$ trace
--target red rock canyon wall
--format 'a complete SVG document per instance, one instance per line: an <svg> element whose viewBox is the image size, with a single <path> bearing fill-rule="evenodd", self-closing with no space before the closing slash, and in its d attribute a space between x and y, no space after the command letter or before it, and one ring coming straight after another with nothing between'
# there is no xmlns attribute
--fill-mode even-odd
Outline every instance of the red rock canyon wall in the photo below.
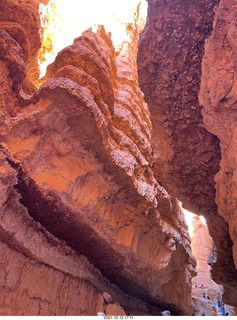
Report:
<svg viewBox="0 0 237 320"><path fill-rule="evenodd" d="M199 216L195 215L192 220L190 228L191 246L194 257L196 257L197 261L197 267L196 265L197 275L192 280L193 286L192 295L194 303L194 309L195 315L200 315L204 311L206 315L216 315L217 311L220 316L219 310L216 305L213 308L212 301L216 302L217 298L221 299L222 295L222 286L217 285L210 277L210 267L207 263L211 248L212 243L212 239L209 234L207 226L203 224ZM229 305L225 304L225 308L226 312L228 312L231 317L237 314L237 308ZM206 297L209 296L210 300L204 299L202 294L205 293ZM198 288L194 288L197 283ZM203 289L200 288L203 283Z"/></svg>
<svg viewBox="0 0 237 320"><path fill-rule="evenodd" d="M236 25L237 15L237 6L236 1L221 1L217 10L213 24L213 32L207 40L205 46L205 52L202 63L202 79L199 97L200 102L203 106L202 112L204 124L208 130L214 134L220 139L221 158L219 173L215 176L216 188L216 196L215 200L218 206L218 213L226 221L231 239L233 243L232 250L235 267L237 267L237 241L236 182L236 166L237 162L236 141L236 123L237 119L236 112L237 90L236 73L237 56L236 39L237 29ZM237 275L231 280L232 284L225 289L224 296L228 302L237 306Z"/></svg>
<svg viewBox="0 0 237 320"><path fill-rule="evenodd" d="M96 34L88 30L71 45L60 52L47 72L47 81L37 91L32 82L36 80L35 61L40 44L39 20L35 7L9 0L0 2L0 49L1 109L1 162L0 181L1 249L2 261L0 283L1 292L0 309L2 315L93 315L102 310L107 314L159 314L161 308L169 308L173 314L188 314L192 311L191 302L191 278L195 273L195 260L191 254L190 239L183 215L175 196L171 196L157 181L153 168L154 159L151 144L151 124L149 111L137 82L136 46L126 44L119 54L115 52L110 38L101 26ZM105 292L112 296L107 298Z"/></svg>
<svg viewBox="0 0 237 320"><path fill-rule="evenodd" d="M191 222L190 232L191 240L191 246L193 254L197 260L197 264L196 268L197 272L197 276L193 278L193 287L196 283L199 288L203 283L204 291L207 295L209 294L208 289L210 287L215 287L214 297L211 293L210 298L214 301L219 294L220 289L218 285L211 279L210 274L210 267L207 263L208 257L210 253L212 241L207 228L202 222L198 216L194 216ZM198 290L193 289L195 293Z"/></svg>
<svg viewBox="0 0 237 320"><path fill-rule="evenodd" d="M235 130L236 118L235 114L236 96L235 66L236 62L236 15L237 11L235 1L203 0L198 1L182 0L167 1L159 0L149 0L148 17L146 25L140 36L138 56L138 67L139 83L143 91L151 113L152 129L152 145L154 152L155 178L169 193L174 195L182 202L184 207L190 211L203 215L206 219L213 244L209 260L213 280L224 286L223 301L236 306L237 296L236 242L235 179L236 156L235 143Z"/></svg>

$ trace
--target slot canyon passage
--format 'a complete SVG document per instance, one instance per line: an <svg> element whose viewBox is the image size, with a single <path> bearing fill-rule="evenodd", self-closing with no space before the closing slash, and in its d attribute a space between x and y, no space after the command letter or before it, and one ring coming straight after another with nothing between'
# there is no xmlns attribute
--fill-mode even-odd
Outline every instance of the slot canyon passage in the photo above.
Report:
<svg viewBox="0 0 237 320"><path fill-rule="evenodd" d="M174 315L200 314L203 303L208 304L193 288L192 278L200 275L196 260L203 259L205 243L205 258L210 266L210 272L206 270L205 285L213 285L220 298L236 315L237 299L237 41L237 0L148 0L148 12L145 26L141 33L137 20L127 26L129 40L115 50L109 33L100 25L95 33L90 28L79 35L72 44L60 51L49 66L40 86L38 61L43 35L39 12L39 4L47 4L48 0L0 0L0 256L0 315L97 315L98 311L110 315L160 315L161 311L168 310ZM179 200L185 209L205 217L208 229L205 233L209 239L204 241L198 232L201 222L195 217L192 244Z"/></svg>

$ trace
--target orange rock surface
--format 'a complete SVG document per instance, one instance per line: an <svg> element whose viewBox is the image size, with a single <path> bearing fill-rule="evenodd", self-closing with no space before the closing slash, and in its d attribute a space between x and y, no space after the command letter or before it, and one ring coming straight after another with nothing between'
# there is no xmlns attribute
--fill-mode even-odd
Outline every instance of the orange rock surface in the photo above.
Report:
<svg viewBox="0 0 237 320"><path fill-rule="evenodd" d="M207 226L203 224L201 220L198 216L194 216L191 222L190 234L191 238L191 246L194 257L197 259L197 264L196 268L197 272L197 276L192 279L193 289L192 293L194 305L194 309L195 315L201 315L202 312L204 312L206 316L216 315L217 311L219 316L220 315L218 306L216 305L213 307L211 303L216 301L217 298L221 299L222 295L222 286L217 285L211 278L210 270L210 266L208 265L210 250L211 250L212 240L208 232ZM237 309L229 305L225 305L225 309L229 314L233 316L237 314ZM204 299L202 294L205 293L206 297L209 296L210 300ZM204 285L202 290L201 285ZM195 287L197 284L198 288Z"/></svg>
<svg viewBox="0 0 237 320"><path fill-rule="evenodd" d="M5 0L0 2L0 27L7 31L14 41L15 40L21 47L23 56L25 60L28 71L27 73L28 79L34 83L38 84L39 73L38 58L38 53L41 46L41 36L42 30L40 26L40 18L38 12L39 4L49 2L46 0L33 0L29 1L25 0ZM24 72L22 75L25 78ZM16 57L12 51L12 54ZM19 77L21 73L19 73L18 76ZM6 53L4 51L4 56Z"/></svg>
<svg viewBox="0 0 237 320"><path fill-rule="evenodd" d="M208 257L210 253L211 248L212 240L208 232L208 228L204 225L198 216L194 216L194 218L192 219L190 232L191 236L191 244L192 252L194 256L197 260L197 264L196 268L197 272L197 276L193 278L193 288L195 284L200 288L203 283L203 291L201 293L201 298L204 291L208 295L208 287L215 287L216 289L213 297L213 294L210 295L211 300L216 300L216 295L219 296L220 287L211 279L210 271L210 267L208 264ZM198 290L194 289L194 293Z"/></svg>
<svg viewBox="0 0 237 320"><path fill-rule="evenodd" d="M209 260L213 280L224 286L223 297L224 302L237 306L237 289L236 282L237 278L236 257L236 220L235 187L236 139L235 135L236 117L235 113L236 97L236 79L235 75L236 55L236 1L203 0L197 1L189 1L177 0L172 1L148 0L148 17L146 25L140 36L138 55L138 67L139 83L143 91L151 113L152 129L152 147L154 151L154 175L158 182L171 194L175 195L182 203L185 209L205 217L213 243Z"/></svg>
<svg viewBox="0 0 237 320"><path fill-rule="evenodd" d="M9 262L2 266L5 274L0 280L1 295L0 306L3 314L20 315L24 314L37 315L92 315L102 311L108 314L160 314L160 309L169 308L172 314L188 314L192 311L191 298L191 279L195 272L195 260L191 253L190 240L183 214L175 197L170 195L156 180L153 170L153 155L151 145L151 124L149 111L137 82L136 65L136 46L125 44L120 53L115 53L111 40L101 26L95 34L89 29L71 45L60 52L53 64L49 66L46 76L47 80L37 91L30 81L37 73L28 68L28 79L26 66L37 54L38 38L32 39L32 33L37 27L38 19L34 8L7 1L2 5L0 30L2 91L1 162L1 228L2 254ZM112 297L113 302L106 302L103 297L105 291ZM19 268L13 269L11 260L20 261Z"/></svg>
<svg viewBox="0 0 237 320"><path fill-rule="evenodd" d="M99 312L106 312L106 315L122 315L126 313L116 300L122 303L128 311L134 309L144 313L158 312L137 299L125 294L105 279L98 270L89 263L86 257L73 250L63 241L55 237L29 215L28 211L20 202L20 197L14 186L18 180L16 170L12 168L7 159L1 152L0 181L0 202L1 208L0 213L1 219L0 240L1 269L0 286L1 290L0 307L0 315L95 315ZM112 302L104 298L105 290L109 291L113 298Z"/></svg>

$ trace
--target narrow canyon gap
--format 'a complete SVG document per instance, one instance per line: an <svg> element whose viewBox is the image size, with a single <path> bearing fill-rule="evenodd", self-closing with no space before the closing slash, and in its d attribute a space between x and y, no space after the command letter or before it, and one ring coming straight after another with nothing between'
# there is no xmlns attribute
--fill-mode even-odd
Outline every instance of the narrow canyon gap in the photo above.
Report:
<svg viewBox="0 0 237 320"><path fill-rule="evenodd" d="M230 304L236 304L236 255L234 257L236 216L234 210L234 173L235 167L234 134L230 126L227 137L223 128L218 132L218 115L228 111L223 102L234 112L235 86L232 80L232 95L225 97L230 87L223 87L222 95L215 95L213 82L209 82L209 73L215 74L211 53L219 34L217 29L219 16L223 16L230 2L197 1L193 4L189 1L148 1L148 20L138 42L139 29L135 22L128 29L129 39L119 50L115 50L109 33L100 25L95 33L90 29L77 36L73 43L59 52L53 63L49 65L43 83L37 90L36 84L39 76L38 59L42 38L39 13L40 0L30 1L0 0L0 108L0 254L2 258L0 280L0 315L96 315L98 311L110 315L159 315L161 310L169 309L173 315L188 315L192 313L192 278L195 274L196 261L191 252L190 239L178 198L185 207L205 216L214 244L210 258L213 279L225 287L223 299ZM230 45L224 53L231 61L235 47ZM231 138L234 145L229 153L225 140ZM227 77L234 76L230 61ZM229 30L229 38L233 40L233 30ZM225 28L234 27L227 21ZM228 181L223 178L228 172ZM227 194L232 189L232 198Z"/></svg>

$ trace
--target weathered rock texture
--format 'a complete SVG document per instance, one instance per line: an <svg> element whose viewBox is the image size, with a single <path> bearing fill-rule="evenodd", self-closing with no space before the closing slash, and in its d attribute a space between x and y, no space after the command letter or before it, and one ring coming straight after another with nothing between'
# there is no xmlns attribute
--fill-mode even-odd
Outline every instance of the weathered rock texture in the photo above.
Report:
<svg viewBox="0 0 237 320"><path fill-rule="evenodd" d="M218 212L225 220L228 224L230 237L233 242L232 250L236 268L237 266L237 200L236 187L237 181L236 177L237 171L237 151L236 153L237 133L236 129L237 117L236 111L237 103L237 39L237 28L236 24L237 18L237 5L236 1L221 1L216 13L212 33L206 42L205 47L205 53L202 64L202 78L200 94L199 93L200 102L203 106L202 114L206 128L220 139L221 157L219 173L215 176L216 188L216 202L218 206ZM237 275L232 280L231 284L224 292L224 298L237 306ZM213 276L221 282L216 271ZM214 259L217 254L214 252Z"/></svg>
<svg viewBox="0 0 237 320"><path fill-rule="evenodd" d="M71 45L60 52L55 61L48 69L47 80L33 95L29 95L33 87L29 81L25 85L27 56L31 57L31 39L28 24L22 24L18 14L11 16L11 23L19 23L19 40L7 25L6 18L11 9L12 2L5 1L3 9L8 14L1 19L5 21L0 28L2 97L1 155L1 227L2 255L6 257L6 263L2 265L1 289L3 293L0 305L3 314L34 314L49 315L58 314L91 315L103 310L107 313L158 314L161 308L170 309L173 314L188 314L192 311L191 302L191 278L195 273L195 260L191 253L189 236L182 212L175 197L171 197L157 181L153 172L153 158L150 137L151 124L148 110L137 82L136 65L136 46L128 46L115 55L111 40L101 26L96 34L88 30ZM108 292L114 302L105 302L103 292ZM14 261L20 261L18 268L13 268Z"/></svg>
<svg viewBox="0 0 237 320"><path fill-rule="evenodd" d="M73 315L77 314L84 315L94 315L98 312L104 312L108 315L121 315L125 314L122 308L112 300L104 299L108 293L103 290L109 290L113 297L119 299L130 310L140 302L126 295L112 285L90 264L86 258L70 248L62 241L52 235L29 215L28 211L19 201L20 196L14 187L18 181L17 172L10 164L5 155L1 151L0 182L1 220L0 235L1 239L0 246L1 261L0 284L1 289L0 310L0 315ZM149 308L141 301L141 310L149 313Z"/></svg>
<svg viewBox="0 0 237 320"><path fill-rule="evenodd" d="M203 312L205 315L206 316L217 316L217 312L215 306L212 306L211 301L206 299L195 297L193 297L194 307L194 315L197 316L201 316Z"/></svg>
<svg viewBox="0 0 237 320"><path fill-rule="evenodd" d="M211 248L212 240L208 232L208 228L204 225L198 216L194 216L194 218L192 219L190 231L191 243L192 252L194 256L197 260L197 264L196 268L197 272L197 276L193 278L193 288L195 284L197 284L199 288L203 283L203 291L198 290L194 289L193 292L200 291L202 298L202 293L205 292L208 296L208 288L212 286L212 291L215 291L213 294L210 294L210 299L215 300L220 294L220 287L211 279L210 274L210 267L207 262L210 252ZM215 290L214 289L215 286Z"/></svg>
<svg viewBox="0 0 237 320"><path fill-rule="evenodd" d="M190 232L192 253L197 260L197 267L196 265L197 275L192 279L193 287L192 294L194 305L194 309L195 315L199 315L203 312L207 315L217 315L213 313L219 312L219 309L217 305L213 307L211 304L212 301L216 302L217 298L221 299L222 295L222 286L217 285L210 277L210 267L207 263L209 254L210 254L212 240L208 232L208 228L203 224L201 220L198 216L194 216L191 222L191 227L189 231ZM237 309L229 305L225 305L225 309L229 314L233 316L237 314ZM208 303L208 300L203 298L203 293L211 298ZM195 288L195 285L198 285L198 288ZM203 285L203 289L201 289L201 285Z"/></svg>
<svg viewBox="0 0 237 320"><path fill-rule="evenodd" d="M198 1L182 0L167 1L157 0L148 0L148 16L147 23L140 37L138 56L138 67L139 83L144 93L151 112L152 128L152 145L154 150L155 170L155 176L158 182L182 202L184 207L190 211L203 215L206 219L210 234L213 239L213 246L209 261L212 269L212 278L219 284L224 285L224 301L236 305L237 285L236 287L237 272L235 263L236 257L236 245L232 243L236 238L235 185L235 129L236 119L235 112L236 96L235 66L236 60L236 45L234 41L236 24L236 5L235 1L203 0ZM205 40L209 38L205 46Z"/></svg>
<svg viewBox="0 0 237 320"><path fill-rule="evenodd" d="M0 0L0 25L4 30L8 32L14 42L21 46L23 59L28 70L26 79L23 72L22 75L24 81L23 86L26 91L31 92L35 87L32 83L39 84L39 75L40 73L38 63L38 55L41 44L41 34L43 31L40 26L40 18L38 12L40 2L46 4L49 0L33 0L29 1L25 0ZM3 55L4 57L7 52L2 50ZM14 69L13 64L11 69ZM11 53L9 51L7 56ZM1 59L5 59L2 56Z"/></svg>

